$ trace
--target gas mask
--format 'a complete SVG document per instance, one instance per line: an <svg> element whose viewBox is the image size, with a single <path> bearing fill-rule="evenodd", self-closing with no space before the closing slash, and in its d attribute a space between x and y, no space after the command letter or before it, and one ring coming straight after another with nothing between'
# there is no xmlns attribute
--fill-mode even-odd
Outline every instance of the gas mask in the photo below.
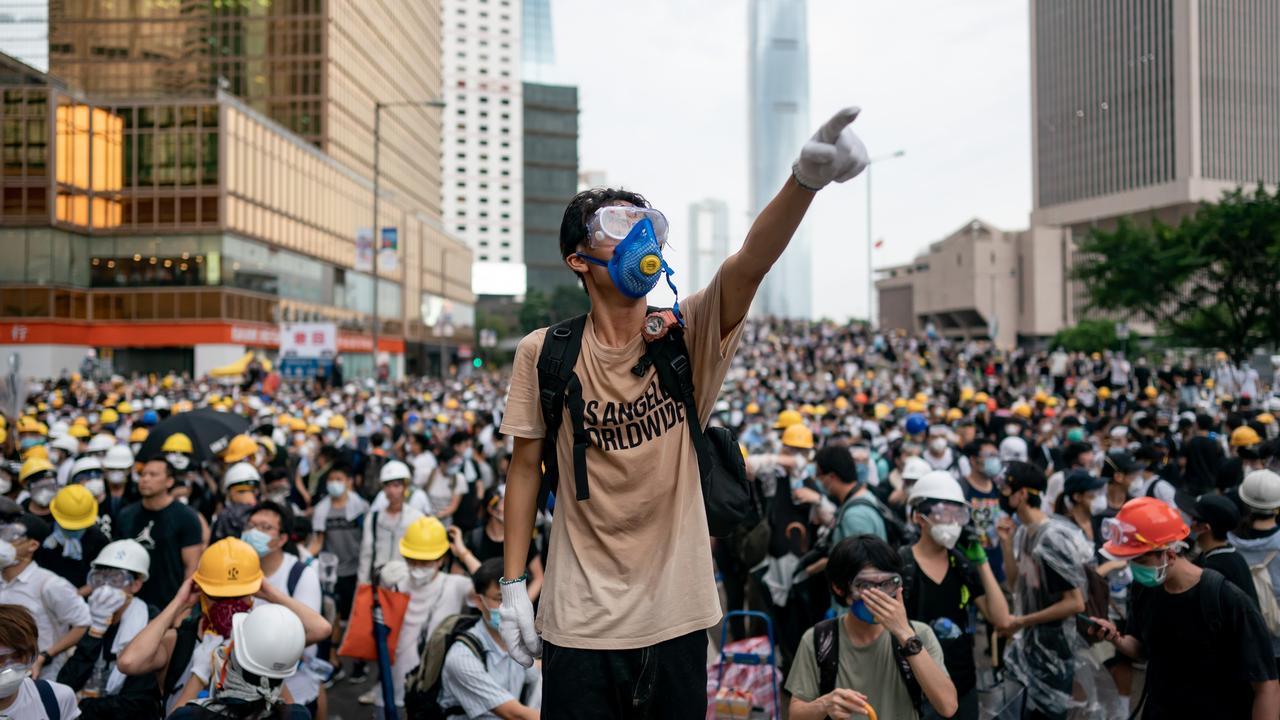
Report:
<svg viewBox="0 0 1280 720"><path fill-rule="evenodd" d="M663 241L647 213L640 220L631 225L629 231L614 248L612 257L607 262L583 253L576 253L585 261L606 268L614 285L624 296L635 299L645 297L658 283L663 274L676 297L679 293L670 278L675 273L666 263L662 256ZM617 230L608 230L609 218L601 221L601 230L590 230L594 225L589 225L590 242L594 236L612 237ZM622 210L633 212L642 209L609 207L600 209L604 211ZM661 213L652 212L660 218ZM678 312L678 300L675 305Z"/></svg>

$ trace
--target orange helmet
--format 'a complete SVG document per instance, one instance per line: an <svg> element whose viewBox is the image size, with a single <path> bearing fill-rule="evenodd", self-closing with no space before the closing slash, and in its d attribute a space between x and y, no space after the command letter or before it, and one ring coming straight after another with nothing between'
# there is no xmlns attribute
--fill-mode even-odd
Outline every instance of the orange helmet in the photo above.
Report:
<svg viewBox="0 0 1280 720"><path fill-rule="evenodd" d="M1103 521L1102 533L1106 540L1103 551L1117 558L1135 557L1154 550L1164 549L1188 536L1191 532L1179 513L1161 500L1150 497L1143 497L1126 502L1115 517Z"/></svg>

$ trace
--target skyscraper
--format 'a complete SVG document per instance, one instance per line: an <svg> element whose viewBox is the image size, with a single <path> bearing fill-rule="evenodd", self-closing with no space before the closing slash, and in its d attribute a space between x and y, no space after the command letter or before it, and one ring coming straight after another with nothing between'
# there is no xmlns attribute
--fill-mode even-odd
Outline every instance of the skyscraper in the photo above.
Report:
<svg viewBox="0 0 1280 720"><path fill-rule="evenodd" d="M803 142L812 131L809 121L809 86L806 0L749 0L749 51L750 180L750 213L754 216L762 210L790 175L792 162ZM756 299L754 310L757 314L802 318L811 317L811 245L805 228L801 225L787 250L765 280Z"/></svg>
<svg viewBox="0 0 1280 720"><path fill-rule="evenodd" d="M521 55L522 65L521 70L523 79L532 82L547 83L553 81L555 59L554 42L551 19L550 0L524 0L522 4L523 20L522 50Z"/></svg>
<svg viewBox="0 0 1280 720"><path fill-rule="evenodd" d="M443 163L443 198L445 227L466 241L474 250L473 287L478 295L522 295L525 291L523 240L523 200L521 44L523 16L517 0L444 0L444 61L445 113Z"/></svg>
<svg viewBox="0 0 1280 720"><path fill-rule="evenodd" d="M724 201L712 198L708 198L700 202L691 204L689 208L689 265L688 284L693 289L700 289L707 286L729 253L728 207Z"/></svg>

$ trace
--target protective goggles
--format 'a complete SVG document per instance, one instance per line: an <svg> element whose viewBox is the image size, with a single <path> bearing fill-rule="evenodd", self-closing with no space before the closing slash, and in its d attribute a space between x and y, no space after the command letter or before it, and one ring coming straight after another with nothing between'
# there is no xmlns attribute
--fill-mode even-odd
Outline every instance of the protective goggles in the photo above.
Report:
<svg viewBox="0 0 1280 720"><path fill-rule="evenodd" d="M1101 533L1106 542L1118 547L1126 547L1156 549L1162 548L1166 544L1154 542L1144 537L1135 527L1116 518L1105 518L1101 524Z"/></svg>
<svg viewBox="0 0 1280 720"><path fill-rule="evenodd" d="M612 248L627 237L633 227L643 219L649 219L653 227L658 242L665 247L667 242L669 227L667 220L662 213L654 209L629 206L608 206L598 209L588 220L586 245L592 249Z"/></svg>
<svg viewBox="0 0 1280 720"><path fill-rule="evenodd" d="M12 542L26 537L27 529L25 525L21 523L9 523L0 525L0 540Z"/></svg>
<svg viewBox="0 0 1280 720"><path fill-rule="evenodd" d="M925 516L933 524L947 524L952 523L962 525L967 525L971 517L970 509L964 506L946 503L936 503Z"/></svg>
<svg viewBox="0 0 1280 720"><path fill-rule="evenodd" d="M94 468L82 471L76 474L72 479L72 484L78 484L93 479L99 479L103 478L105 474L103 470Z"/></svg>
<svg viewBox="0 0 1280 720"><path fill-rule="evenodd" d="M87 584L96 589L105 586L120 589L127 588L133 581L133 575L129 571L116 568L98 568L94 567L87 575Z"/></svg>
<svg viewBox="0 0 1280 720"><path fill-rule="evenodd" d="M874 576L861 576L855 577L851 584L854 594L860 594L867 590L876 589L890 596L895 596L897 592L902 586L902 577L897 574L883 574Z"/></svg>

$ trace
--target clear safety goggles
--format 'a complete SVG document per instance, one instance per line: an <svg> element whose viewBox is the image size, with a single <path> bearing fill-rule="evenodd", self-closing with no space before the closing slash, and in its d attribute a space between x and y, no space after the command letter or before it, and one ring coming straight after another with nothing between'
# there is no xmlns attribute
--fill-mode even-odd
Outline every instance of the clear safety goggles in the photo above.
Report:
<svg viewBox="0 0 1280 720"><path fill-rule="evenodd" d="M1161 547L1160 543L1154 542L1144 537L1135 527L1116 518L1105 518L1101 524L1101 533L1105 541L1117 546L1135 546L1144 545L1154 549Z"/></svg>
<svg viewBox="0 0 1280 720"><path fill-rule="evenodd" d="M968 524L971 516L970 508L964 506L947 503L936 503L926 516L932 524L945 524L954 523L962 526Z"/></svg>
<svg viewBox="0 0 1280 720"><path fill-rule="evenodd" d="M644 219L649 219L653 226L657 240L664 247L667 242L669 227L667 220L661 212L654 209L629 206L607 206L599 209L587 220L587 246L593 249L604 248L612 248L625 239L635 225Z"/></svg>
<svg viewBox="0 0 1280 720"><path fill-rule="evenodd" d="M882 573L874 575L860 575L854 578L851 584L852 591L856 596L867 590L876 589L890 596L896 596L897 591L902 588L903 581L901 575L890 573Z"/></svg>
<svg viewBox="0 0 1280 720"><path fill-rule="evenodd" d="M21 523L9 523L0 525L0 540L12 542L26 537L27 529L25 525Z"/></svg>
<svg viewBox="0 0 1280 720"><path fill-rule="evenodd" d="M104 586L120 589L127 588L133 581L133 574L126 570L117 568L100 568L94 567L87 575L87 584L95 589Z"/></svg>
<svg viewBox="0 0 1280 720"><path fill-rule="evenodd" d="M94 468L82 471L76 474L72 479L72 484L81 484L92 479L99 479L103 478L105 474L103 470Z"/></svg>

